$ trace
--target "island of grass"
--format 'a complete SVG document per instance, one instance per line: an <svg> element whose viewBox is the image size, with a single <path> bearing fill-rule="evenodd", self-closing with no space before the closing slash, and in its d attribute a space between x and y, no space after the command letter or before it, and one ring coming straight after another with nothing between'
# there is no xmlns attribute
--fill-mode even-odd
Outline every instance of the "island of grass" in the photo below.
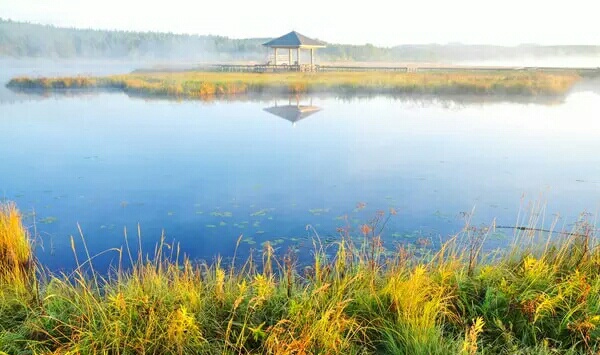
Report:
<svg viewBox="0 0 600 355"><path fill-rule="evenodd" d="M409 94L456 95L463 94L486 95L517 95L528 96L565 94L581 77L575 70L552 71L550 72L523 70L473 71L457 71L403 72L399 73L385 72L334 72L312 73L233 73L197 71L133 73L129 74L98 77L74 77L40 78L20 77L12 79L6 86L18 90L29 90L52 91L71 89L89 89L120 90L130 94L153 96L206 99L241 94L260 94L264 93L293 94L327 93L336 94L379 94L394 95Z"/></svg>
<svg viewBox="0 0 600 355"><path fill-rule="evenodd" d="M93 269L93 260L79 260L77 269L69 275L46 273L34 260L33 247L15 205L0 205L0 354L403 354L407 355L452 354L470 355L483 354L597 354L600 348L600 252L590 224L580 223L569 233L548 234L536 228L517 228L513 247L497 254L482 255L480 242L494 229L465 228L465 232L429 254L407 246L385 249L374 224L365 224L357 231L342 232L331 254L315 240L314 261L305 267L295 264L293 252L278 256L267 242L261 255L242 263L195 264L178 255L169 257L179 247L160 242L152 259L125 247L115 250L116 268L110 273ZM84 237L71 239L71 249L87 250ZM358 244L353 243L353 232L363 241Z"/></svg>

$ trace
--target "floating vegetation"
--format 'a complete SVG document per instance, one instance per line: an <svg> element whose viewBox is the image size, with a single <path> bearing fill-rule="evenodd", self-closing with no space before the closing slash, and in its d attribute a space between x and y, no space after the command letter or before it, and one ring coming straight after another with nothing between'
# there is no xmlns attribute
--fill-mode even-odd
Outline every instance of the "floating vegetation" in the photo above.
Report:
<svg viewBox="0 0 600 355"><path fill-rule="evenodd" d="M331 244L339 240L338 239L336 236L334 236L328 235L330 236L326 236L324 240L323 240L325 244Z"/></svg>
<svg viewBox="0 0 600 355"><path fill-rule="evenodd" d="M327 213L330 211L330 208L317 208L313 209L310 209L307 211L313 215L317 216L322 214Z"/></svg>
<svg viewBox="0 0 600 355"><path fill-rule="evenodd" d="M254 212L249 215L252 217L261 216L265 216L269 211L269 209L261 209L261 210Z"/></svg>
<svg viewBox="0 0 600 355"><path fill-rule="evenodd" d="M204 226L207 228L216 228L217 226L213 224L208 224Z"/></svg>
<svg viewBox="0 0 600 355"><path fill-rule="evenodd" d="M504 240L508 238L509 236L504 233L500 231L490 231L488 234L487 239L490 240Z"/></svg>
<svg viewBox="0 0 600 355"><path fill-rule="evenodd" d="M35 212L33 211L29 211L31 212L22 213L22 218L25 219L30 219L35 216L36 216Z"/></svg>
<svg viewBox="0 0 600 355"><path fill-rule="evenodd" d="M214 211L209 214L212 216L224 218L229 218L233 216L232 212L227 211L223 212Z"/></svg>
<svg viewBox="0 0 600 355"><path fill-rule="evenodd" d="M333 219L338 221L345 220L347 219L347 215L341 215L343 216L338 216L333 218Z"/></svg>
<svg viewBox="0 0 600 355"><path fill-rule="evenodd" d="M260 223L259 221L255 221L252 226L256 228L259 228L260 227Z"/></svg>
<svg viewBox="0 0 600 355"><path fill-rule="evenodd" d="M438 210L437 211L433 213L433 216L439 219L447 222L451 222L453 220L453 216L448 214L445 214Z"/></svg>
<svg viewBox="0 0 600 355"><path fill-rule="evenodd" d="M248 244L248 245L252 245L256 244L256 242L253 237L249 236L248 237L244 237L242 240L242 242Z"/></svg>
<svg viewBox="0 0 600 355"><path fill-rule="evenodd" d="M121 207L123 208L127 207L129 203L127 202L129 201L122 201L120 204Z"/></svg>
<svg viewBox="0 0 600 355"><path fill-rule="evenodd" d="M202 211L196 211L195 214L200 215L204 214L204 212Z"/></svg>
<svg viewBox="0 0 600 355"><path fill-rule="evenodd" d="M259 234L263 234L266 232L262 230L259 230L254 233Z"/></svg>
<svg viewBox="0 0 600 355"><path fill-rule="evenodd" d="M167 216L172 216L176 213L172 211L168 211L167 214Z"/></svg>
<svg viewBox="0 0 600 355"><path fill-rule="evenodd" d="M366 208L367 204L368 203L363 202L359 202L358 204L357 202L356 208L353 210L355 213L360 211Z"/></svg>
<svg viewBox="0 0 600 355"><path fill-rule="evenodd" d="M285 241L284 239L280 238L270 241L268 240L261 243L261 246L264 248L267 244L273 247L275 247L284 243Z"/></svg>
<svg viewBox="0 0 600 355"><path fill-rule="evenodd" d="M418 239L421 234L420 232L406 233L394 232L396 233L391 234L391 236L395 238L414 239Z"/></svg>
<svg viewBox="0 0 600 355"><path fill-rule="evenodd" d="M39 223L46 224L50 224L55 223L58 219L56 217L50 216L51 217L46 217L39 220Z"/></svg>
<svg viewBox="0 0 600 355"><path fill-rule="evenodd" d="M218 225L222 227L227 225L227 223L223 221L222 221L219 223L220 224Z"/></svg>

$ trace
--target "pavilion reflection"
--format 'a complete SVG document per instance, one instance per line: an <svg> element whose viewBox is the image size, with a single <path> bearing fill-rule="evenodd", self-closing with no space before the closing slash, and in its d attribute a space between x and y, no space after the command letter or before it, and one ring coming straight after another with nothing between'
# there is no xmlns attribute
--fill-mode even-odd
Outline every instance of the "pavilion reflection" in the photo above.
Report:
<svg viewBox="0 0 600 355"><path fill-rule="evenodd" d="M265 111L272 114L282 118L292 123L293 126L295 126L297 122L306 118L322 110L322 108L312 105L312 99L310 99L308 103L301 103L300 97L296 97L295 104L290 96L287 105L281 105L276 102L274 106L269 107L262 109Z"/></svg>

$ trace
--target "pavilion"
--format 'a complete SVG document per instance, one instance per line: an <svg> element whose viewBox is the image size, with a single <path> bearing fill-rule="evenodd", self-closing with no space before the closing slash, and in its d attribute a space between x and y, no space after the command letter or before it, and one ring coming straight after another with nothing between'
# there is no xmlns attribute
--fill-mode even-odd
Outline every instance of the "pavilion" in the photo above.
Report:
<svg viewBox="0 0 600 355"><path fill-rule="evenodd" d="M303 70L305 69L314 70L315 56L315 49L320 48L326 48L326 43L321 41L309 38L295 31L289 33L278 38L276 38L263 44L265 46L274 49L274 59L273 63L276 67L278 64L278 49L288 49L288 63L281 63L291 66L293 65L298 67L298 69ZM300 49L305 49L310 50L310 66L304 65L300 63ZM296 49L296 59L295 63L292 62L292 49Z"/></svg>

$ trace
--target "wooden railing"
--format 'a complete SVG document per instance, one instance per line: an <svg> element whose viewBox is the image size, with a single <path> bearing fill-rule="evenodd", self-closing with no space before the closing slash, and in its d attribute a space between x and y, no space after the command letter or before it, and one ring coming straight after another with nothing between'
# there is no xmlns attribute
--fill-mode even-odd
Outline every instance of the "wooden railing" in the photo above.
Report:
<svg viewBox="0 0 600 355"><path fill-rule="evenodd" d="M295 64L291 65L285 64L276 65L268 64L246 65L224 64L222 65L212 65L204 68L207 70L225 72L255 72L259 73L288 72L437 72L460 71L478 71L482 72L489 71L508 71L512 70L525 71L544 71L548 72L570 70L576 70L582 73L600 73L600 68L572 68L550 67L507 67L465 66L437 67L405 66L394 67L388 66L335 66L325 65Z"/></svg>
<svg viewBox="0 0 600 355"><path fill-rule="evenodd" d="M225 72L306 72L317 71L317 66L313 66L306 64L295 64L291 65L285 64L278 65L266 64L258 64L256 65L218 65L214 66L214 70Z"/></svg>

